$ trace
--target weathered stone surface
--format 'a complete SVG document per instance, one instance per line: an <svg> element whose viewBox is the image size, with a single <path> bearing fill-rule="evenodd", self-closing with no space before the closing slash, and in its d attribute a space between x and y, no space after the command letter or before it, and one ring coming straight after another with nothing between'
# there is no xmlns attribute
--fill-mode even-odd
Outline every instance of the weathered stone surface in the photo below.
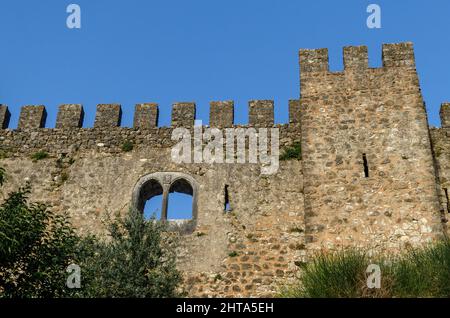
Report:
<svg viewBox="0 0 450 318"><path fill-rule="evenodd" d="M143 104L137 104L135 108L134 128L147 129L157 127L158 123L159 110L158 109L158 104L154 103L145 103Z"/></svg>
<svg viewBox="0 0 450 318"><path fill-rule="evenodd" d="M301 120L301 107L300 100L289 100L289 123L294 124L299 124Z"/></svg>
<svg viewBox="0 0 450 318"><path fill-rule="evenodd" d="M59 111L57 117L56 124L56 128L68 129L73 128L78 128L82 127L84 118L84 111L82 105L78 104L64 104L59 107Z"/></svg>
<svg viewBox="0 0 450 318"><path fill-rule="evenodd" d="M249 124L254 126L263 127L269 127L273 125L274 121L274 101L270 100L253 100L249 102Z"/></svg>
<svg viewBox="0 0 450 318"><path fill-rule="evenodd" d="M181 102L183 103L175 103L172 107L172 127L184 127L188 128L193 126L194 124L196 111L196 107L195 103Z"/></svg>
<svg viewBox="0 0 450 318"><path fill-rule="evenodd" d="M228 127L232 127L234 122L234 101L225 101L221 102L220 101L216 102L210 102L210 126L220 128Z"/></svg>
<svg viewBox="0 0 450 318"><path fill-rule="evenodd" d="M120 126L122 114L121 105L117 104L98 104L97 107L97 111L95 120L94 125L95 128L102 128L115 127Z"/></svg>
<svg viewBox="0 0 450 318"><path fill-rule="evenodd" d="M440 115L442 128L446 128L444 129L450 128L450 103L443 103L441 106L440 111Z"/></svg>
<svg viewBox="0 0 450 318"><path fill-rule="evenodd" d="M18 128L20 130L26 130L39 128L43 128L45 125L47 114L45 107L41 105L36 106L32 105L22 107L19 119Z"/></svg>
<svg viewBox="0 0 450 318"><path fill-rule="evenodd" d="M357 47L353 46L344 47L343 53L344 61L344 68L347 70L364 70L368 68L368 50L367 46L361 46Z"/></svg>
<svg viewBox="0 0 450 318"><path fill-rule="evenodd" d="M143 129L110 127L67 129L0 130L0 149L7 153L7 158L0 161L0 165L6 168L10 176L2 191L0 199L4 199L9 192L30 181L32 185L31 200L48 204L56 211L68 211L74 224L80 233L104 233L104 223L109 213L118 211L125 214L132 201L132 193L140 179L144 176L160 172L168 172L172 175L185 174L194 178L199 186L195 230L191 233L183 235L178 253L179 266L185 274L186 288L192 296L242 296L275 295L279 276L267 278L261 267L274 268L280 250L275 249L266 251L268 246L276 245L286 252L284 263L290 268L284 270L284 277L293 277L297 267L292 263L299 259L299 250L288 248L293 241L303 245L303 202L301 168L301 161L280 162L280 171L274 176L261 176L259 164L176 164L171 159L171 150L176 141L171 140L173 127ZM273 127L280 128L280 145L282 149L300 140L300 132L297 125L278 125ZM41 150L48 152L51 157L34 163L29 156ZM126 140L134 144L133 152L122 152L122 145ZM225 212L225 185L228 191L232 212ZM244 276L265 282L249 284L238 280ZM230 286L223 278L233 274L233 282ZM242 259L243 266L235 262L242 256L249 256ZM161 182L163 187L171 182L163 178ZM233 251L239 254L235 257L228 256Z"/></svg>
<svg viewBox="0 0 450 318"><path fill-rule="evenodd" d="M377 69L368 68L366 61L366 47L345 48L345 72L329 73L323 65L327 63L324 51L300 53L300 58L307 55L309 66L301 71L301 113L302 139L306 226L309 248L337 248L341 246L359 246L390 250L401 249L406 245L419 245L434 238L437 234L442 232L432 153L430 145L428 124L414 63L412 44L383 45L384 67ZM434 230L421 232L414 220L424 219L427 226ZM396 232L400 228L404 230L403 241Z"/></svg>
<svg viewBox="0 0 450 318"><path fill-rule="evenodd" d="M0 129L6 129L9 125L10 117L11 115L6 105L0 105Z"/></svg>

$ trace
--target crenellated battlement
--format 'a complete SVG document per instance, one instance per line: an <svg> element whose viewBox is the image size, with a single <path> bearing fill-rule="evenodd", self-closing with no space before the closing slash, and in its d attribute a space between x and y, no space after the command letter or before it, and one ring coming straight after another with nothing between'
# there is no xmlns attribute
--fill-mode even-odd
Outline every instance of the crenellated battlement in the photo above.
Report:
<svg viewBox="0 0 450 318"><path fill-rule="evenodd" d="M328 49L303 49L299 51L301 86L302 97L313 95L324 95L323 90L330 85L340 85L345 80L357 81L364 72L371 70L393 70L396 75L408 69L415 70L414 52L412 43L386 44L382 45L382 54L383 68L369 68L368 46L347 46L343 48L343 54L344 68L343 72L330 72ZM249 126L259 127L272 126L274 122L274 102L270 100L251 100L248 105L249 113ZM84 115L83 105L78 104L62 104L59 109L55 129L74 129L83 127ZM234 101L212 101L210 105L210 127L230 127L234 125ZM120 127L122 119L122 109L120 104L98 104L93 128L107 128ZM47 113L44 105L24 106L21 111L17 130L31 130L45 127ZM159 111L158 104L153 103L136 104L134 116L133 129L149 129L158 127ZM180 102L172 104L171 127L192 127L196 118L196 104L192 102ZM300 108L300 103L310 104L302 100L289 100L289 124L299 124L301 115ZM0 122L2 130L8 128L11 115L6 105L0 105ZM385 78L378 79L374 78L371 82L359 81L360 86L376 86L381 82L386 82ZM386 75L378 71L377 75ZM327 74L334 75L328 79ZM345 77L336 77L336 75Z"/></svg>
<svg viewBox="0 0 450 318"><path fill-rule="evenodd" d="M415 68L415 62L413 44L409 42L404 43L388 44L383 44L382 49L382 62L383 68L393 68L397 67L408 68ZM328 49L324 48L320 49L303 49L299 51L300 69L302 78L306 78L309 77L315 73L330 73L329 68L329 60ZM344 72L359 71L363 71L369 68L368 50L367 46L345 46L343 50ZM333 72L336 73L343 73L341 72Z"/></svg>
<svg viewBox="0 0 450 318"><path fill-rule="evenodd" d="M274 124L274 100L251 100L249 103L249 126L260 127L272 127ZM84 117L85 113L82 104L62 104L59 108L55 129L75 129L83 127ZM45 106L41 105L29 105L22 107L17 130L22 131L44 128L46 124L47 112ZM122 120L122 108L120 104L98 104L93 129L100 129L120 127ZM234 120L234 101L214 101L210 103L210 126L221 128L232 127L235 125ZM143 130L150 129L158 127L159 112L159 106L155 103L142 103L136 104L134 115L133 128ZM196 104L192 102L178 102L173 104L172 109L172 120L171 127L192 127L196 118ZM298 100L289 100L289 124L297 124L300 122L300 105ZM0 105L0 124L3 129L8 129L11 115L7 105Z"/></svg>
<svg viewBox="0 0 450 318"><path fill-rule="evenodd" d="M136 148L170 148L176 143L171 138L173 129L178 127L193 128L196 118L196 104L192 102L179 102L172 105L172 121L170 127L158 127L159 106L155 103L143 103L135 105L134 119L132 128L120 126L122 119L122 108L120 104L98 104L93 128L83 128L84 110L82 104L66 104L60 105L57 116L55 128L44 128L46 124L47 112L44 105L30 106L24 106L21 110L18 129L8 129L11 115L6 105L0 105L0 153L7 153L13 156L19 156L39 151L44 151L55 154L92 150L99 152L115 153L120 152L124 142L131 142ZM214 101L210 103L210 127L220 128L237 127L280 127L280 137L289 140L286 144L300 140L300 102L296 100L289 100L289 124L274 125L274 100L250 100L249 105L249 123L245 125L237 125L234 121L234 101Z"/></svg>
<svg viewBox="0 0 450 318"><path fill-rule="evenodd" d="M352 92L365 91L369 90L400 91L406 88L410 89L406 94L419 93L419 81L415 66L413 43L383 44L382 49L382 67L369 67L368 46L348 46L343 48L343 57L344 67L343 71L330 71L328 49L299 50L300 72L300 85L301 101L305 107L316 104L310 102L328 97L331 90L335 96L341 98ZM349 103L348 107L355 107Z"/></svg>

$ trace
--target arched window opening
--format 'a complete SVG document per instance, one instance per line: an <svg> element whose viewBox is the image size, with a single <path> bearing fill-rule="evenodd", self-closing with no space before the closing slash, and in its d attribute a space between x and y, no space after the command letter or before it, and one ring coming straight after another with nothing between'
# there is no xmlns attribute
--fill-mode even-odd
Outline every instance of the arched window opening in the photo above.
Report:
<svg viewBox="0 0 450 318"><path fill-rule="evenodd" d="M189 220L193 219L193 189L189 182L184 179L177 179L171 186L169 190L168 203L168 207L167 220Z"/></svg>
<svg viewBox="0 0 450 318"><path fill-rule="evenodd" d="M152 179L147 182L141 187L137 204L137 209L143 213L146 220L148 220L154 217L157 219L161 219L162 213L162 208L163 188L157 180Z"/></svg>
<svg viewBox="0 0 450 318"><path fill-rule="evenodd" d="M144 210L143 208L144 217L146 220L153 219L161 220L162 213L162 209L163 195L161 194L153 197L146 201L145 203Z"/></svg>
<svg viewBox="0 0 450 318"><path fill-rule="evenodd" d="M155 215L157 220L167 221L168 226L167 230L187 234L193 233L196 227L198 214L197 208L198 192L199 187L195 179L188 175L177 172L156 172L141 177L135 185L132 196L132 207L142 213L148 221Z"/></svg>

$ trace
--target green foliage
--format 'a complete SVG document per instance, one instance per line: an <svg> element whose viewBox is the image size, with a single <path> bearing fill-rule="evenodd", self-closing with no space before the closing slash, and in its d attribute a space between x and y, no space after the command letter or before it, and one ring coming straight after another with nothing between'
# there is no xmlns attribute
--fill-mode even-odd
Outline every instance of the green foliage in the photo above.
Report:
<svg viewBox="0 0 450 318"><path fill-rule="evenodd" d="M239 254L235 251L230 251L232 252L229 252L228 256L234 258L232 257L237 257L238 255Z"/></svg>
<svg viewBox="0 0 450 318"><path fill-rule="evenodd" d="M392 268L395 278L392 288L393 294L399 297L437 297L450 298L450 240L444 240L426 248L419 250L413 250L393 264Z"/></svg>
<svg viewBox="0 0 450 318"><path fill-rule="evenodd" d="M125 219L118 218L110 224L110 237L106 240L102 241L92 236L82 238L76 235L66 215L54 214L44 204L29 204L27 197L30 191L28 186L11 194L0 207L0 298L102 297L171 297L182 296L176 292L182 276L176 269L174 247L169 235L165 230L164 224L153 220L146 222L142 214L132 210ZM78 264L81 269L81 289L69 289L66 285L68 274L66 270L69 264ZM4 168L0 172L4 174Z"/></svg>
<svg viewBox="0 0 450 318"><path fill-rule="evenodd" d="M122 151L127 152L128 152L132 151L134 147L133 143L129 141L125 141L122 145Z"/></svg>
<svg viewBox="0 0 450 318"><path fill-rule="evenodd" d="M324 253L320 254L309 264L303 270L301 284L290 288L283 291L283 296L288 297L309 297L314 298L357 297L366 284L365 271L368 265L366 255L356 250L349 250L345 252L326 254Z"/></svg>
<svg viewBox="0 0 450 318"><path fill-rule="evenodd" d="M2 167L0 167L0 186L3 186L4 182L5 184L6 178L6 172L4 168Z"/></svg>
<svg viewBox="0 0 450 318"><path fill-rule="evenodd" d="M301 144L300 142L296 142L291 146L285 149L284 150L283 154L280 156L280 160L284 161L289 160L300 160L302 159L301 148Z"/></svg>
<svg viewBox="0 0 450 318"><path fill-rule="evenodd" d="M303 266L301 277L298 282L293 285L282 288L280 297L299 298L330 298L389 297L450 297L450 243L447 239L426 248L410 251L403 255L391 259L383 258L371 259L363 252L351 249L327 254L321 253L309 263ZM371 264L378 264L381 269L381 289L368 289L366 269Z"/></svg>
<svg viewBox="0 0 450 318"><path fill-rule="evenodd" d="M62 172L61 175L61 183L62 183L66 182L69 178L69 174L66 172Z"/></svg>
<svg viewBox="0 0 450 318"><path fill-rule="evenodd" d="M176 289L181 281L181 274L177 271L173 243L165 231L165 224L152 220L146 222L141 212L131 210L128 216L124 219L118 217L110 225L110 240L93 242L93 247L85 249L95 251L88 256L83 263L85 287L80 295L86 297L131 297L135 298L146 297L154 298L179 296Z"/></svg>
<svg viewBox="0 0 450 318"><path fill-rule="evenodd" d="M27 204L27 190L22 190L11 195L0 209L0 297L14 298L59 297L173 297L182 296L176 291L182 276L176 269L174 250L168 237L164 231L164 225L159 222L145 222L141 213L133 212L125 220L119 219L111 223L109 240L101 241L92 236L81 239L75 235L65 216L55 215L49 212L44 205ZM81 267L81 289L70 289L65 286L68 275L66 271L67 266L74 263Z"/></svg>
<svg viewBox="0 0 450 318"><path fill-rule="evenodd" d="M66 267L72 262L76 260L79 239L74 233L65 215L56 215L52 213L43 204L28 204L27 197L30 189L24 188L10 195L0 207L0 297L28 297L69 297L73 290L66 288Z"/></svg>
<svg viewBox="0 0 450 318"><path fill-rule="evenodd" d="M48 158L49 156L49 154L47 152L43 151L37 151L39 152L35 152L31 157L32 160L37 161Z"/></svg>

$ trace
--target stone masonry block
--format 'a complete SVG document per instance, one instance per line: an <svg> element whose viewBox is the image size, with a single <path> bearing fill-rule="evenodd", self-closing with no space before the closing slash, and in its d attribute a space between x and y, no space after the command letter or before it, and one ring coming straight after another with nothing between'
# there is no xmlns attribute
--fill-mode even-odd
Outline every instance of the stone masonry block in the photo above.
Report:
<svg viewBox="0 0 450 318"><path fill-rule="evenodd" d="M71 128L78 128L82 127L84 116L84 112L83 108L81 104L64 104L59 106L59 111L57 117L56 124L56 128L64 129Z"/></svg>

